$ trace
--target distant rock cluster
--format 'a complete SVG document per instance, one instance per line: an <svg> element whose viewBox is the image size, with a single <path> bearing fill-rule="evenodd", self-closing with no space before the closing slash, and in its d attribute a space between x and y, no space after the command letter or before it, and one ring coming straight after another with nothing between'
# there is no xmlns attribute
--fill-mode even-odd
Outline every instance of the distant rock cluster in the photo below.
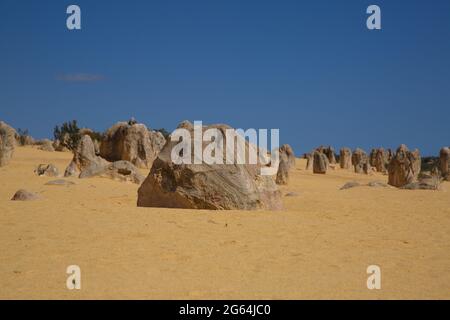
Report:
<svg viewBox="0 0 450 320"><path fill-rule="evenodd" d="M72 148L73 158L65 170L64 177L76 177L80 178L103 177L119 181L139 184L137 205L143 207L159 207L225 210L237 209L242 210L277 210L282 208L281 194L278 185L288 185L291 173L295 168L296 160L294 151L290 145L285 144L278 149L279 161L276 177L260 175L262 164L176 164L172 162L172 152L178 142L167 140L160 132L149 130L145 125L133 120L116 123L103 134L96 133L86 128L80 130L80 137ZM403 189L439 190L442 180L450 180L449 164L450 160L450 147L444 147L440 150L439 157L429 158L423 162L419 150L410 151L406 145L400 145L395 152L382 148L373 148L369 154L359 148L352 150L346 147L341 148L337 156L332 146L321 146L303 156L307 160L306 169L322 176L335 167L359 174L372 175L376 172L387 176L388 184L374 180L365 185L371 187L385 187L390 186ZM66 136L59 136L63 141L46 139L37 141L19 129L19 133L4 122L0 121L0 167L8 165L13 157L15 146L35 145L41 150L49 152L58 151L67 151L65 142ZM54 164L39 164L34 171L37 176L60 177L58 169ZM37 200L39 196L25 190L20 190L14 195L13 200ZM45 185L66 186L74 185L72 181L58 179L49 182ZM213 128L223 133L232 127L221 125L202 126L203 131ZM184 121L177 126L193 134L194 126L189 121ZM342 186L343 190L361 186L359 182L352 181ZM257 147L245 140L246 152ZM140 170L151 169L146 178ZM202 147L207 147L204 141Z"/></svg>

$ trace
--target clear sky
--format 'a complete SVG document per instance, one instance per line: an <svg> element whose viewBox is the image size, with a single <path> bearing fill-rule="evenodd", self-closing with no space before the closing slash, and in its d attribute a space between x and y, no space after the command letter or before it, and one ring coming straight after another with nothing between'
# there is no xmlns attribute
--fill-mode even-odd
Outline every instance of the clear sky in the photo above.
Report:
<svg viewBox="0 0 450 320"><path fill-rule="evenodd" d="M226 123L238 128L279 128L281 141L292 145L298 155L320 145L361 147L367 150L379 146L396 148L401 142L428 155L437 154L441 146L450 145L450 0L425 1L301 0L145 0L140 1L98 0L46 1L0 0L0 118L16 128L28 128L36 138L51 137L54 125L76 118L82 126L103 130L120 120L127 120L132 116L151 127L173 129L182 120L201 120L206 123ZM382 12L382 31L369 31L366 27L366 9L371 4L380 5ZM66 27L66 9L71 3L81 6L82 31L69 31Z"/></svg>

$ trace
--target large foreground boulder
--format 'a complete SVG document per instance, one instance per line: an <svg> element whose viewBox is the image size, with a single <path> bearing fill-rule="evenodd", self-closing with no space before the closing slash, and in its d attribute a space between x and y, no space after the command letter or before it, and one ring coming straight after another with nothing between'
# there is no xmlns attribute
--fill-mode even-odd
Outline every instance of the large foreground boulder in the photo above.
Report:
<svg viewBox="0 0 450 320"><path fill-rule="evenodd" d="M350 169L352 164L352 153L350 148L347 148L345 147L340 149L340 158L339 156L340 163L340 167L343 169Z"/></svg>
<svg viewBox="0 0 450 320"><path fill-rule="evenodd" d="M246 210L255 210L260 209L273 210L282 209L281 194L272 176L261 175L262 164L247 164L239 164L233 159L227 159L225 152L214 153L215 158L220 160L225 164L207 164L203 161L194 161L195 156L194 149L195 142L194 133L194 127L189 123L185 122L179 125L190 138L182 141L188 145L183 151L178 149L179 141L168 141L154 162L150 173L139 189L137 205L141 207L159 207L222 210L229 210L233 209ZM200 128L204 132L209 129L214 129L221 133L224 149L228 146L226 130L231 128L225 125L211 125ZM181 162L174 163L172 159L172 153L189 158L189 144L192 149L190 160L192 164ZM202 152L208 151L213 142L201 142L197 146L202 148ZM247 155L250 150L256 147L241 137Z"/></svg>
<svg viewBox="0 0 450 320"><path fill-rule="evenodd" d="M105 134L100 146L100 156L109 161L115 161L124 160L129 161L136 166L140 168L151 168L154 160L157 156L165 143L165 139L160 132L149 131L147 127L143 124L135 123L130 121L128 122L120 122L111 127Z"/></svg>
<svg viewBox="0 0 450 320"><path fill-rule="evenodd" d="M16 143L16 131L11 127L4 122L0 120L0 167L7 165L10 161L13 155Z"/></svg>
<svg viewBox="0 0 450 320"><path fill-rule="evenodd" d="M406 145L401 145L397 150L395 154L390 162L388 166L388 175L389 173L388 183L393 186L397 187L401 187L418 181L418 177L420 172L421 166L421 159L419 151L417 149L412 152L408 149Z"/></svg>
<svg viewBox="0 0 450 320"><path fill-rule="evenodd" d="M448 181L450 181L450 172L449 168L450 164L450 148L446 147L445 147L440 150L439 168L443 178Z"/></svg>

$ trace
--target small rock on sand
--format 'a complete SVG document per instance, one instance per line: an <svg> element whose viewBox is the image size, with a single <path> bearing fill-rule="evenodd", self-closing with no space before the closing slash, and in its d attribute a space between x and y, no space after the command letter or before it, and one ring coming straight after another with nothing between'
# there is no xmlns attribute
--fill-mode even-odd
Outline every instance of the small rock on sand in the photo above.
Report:
<svg viewBox="0 0 450 320"><path fill-rule="evenodd" d="M37 194L23 189L19 189L14 195L11 200L16 201L31 201L39 199L41 197Z"/></svg>
<svg viewBox="0 0 450 320"><path fill-rule="evenodd" d="M53 180L46 183L45 184L45 185L60 186L66 186L75 185L75 183L71 181L68 181L63 179L59 179L57 180Z"/></svg>
<svg viewBox="0 0 450 320"><path fill-rule="evenodd" d="M356 187L361 186L360 183L356 182L352 181L354 182L348 182L343 186L339 189L342 190L348 189Z"/></svg>

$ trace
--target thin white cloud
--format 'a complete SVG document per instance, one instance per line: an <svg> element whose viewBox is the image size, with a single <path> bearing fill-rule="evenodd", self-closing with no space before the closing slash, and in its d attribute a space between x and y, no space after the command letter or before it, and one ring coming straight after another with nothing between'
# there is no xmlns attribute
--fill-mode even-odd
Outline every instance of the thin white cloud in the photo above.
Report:
<svg viewBox="0 0 450 320"><path fill-rule="evenodd" d="M57 76L56 79L60 81L69 82L95 82L100 81L104 79L104 76L98 74L82 73L73 73L69 74L62 74Z"/></svg>

